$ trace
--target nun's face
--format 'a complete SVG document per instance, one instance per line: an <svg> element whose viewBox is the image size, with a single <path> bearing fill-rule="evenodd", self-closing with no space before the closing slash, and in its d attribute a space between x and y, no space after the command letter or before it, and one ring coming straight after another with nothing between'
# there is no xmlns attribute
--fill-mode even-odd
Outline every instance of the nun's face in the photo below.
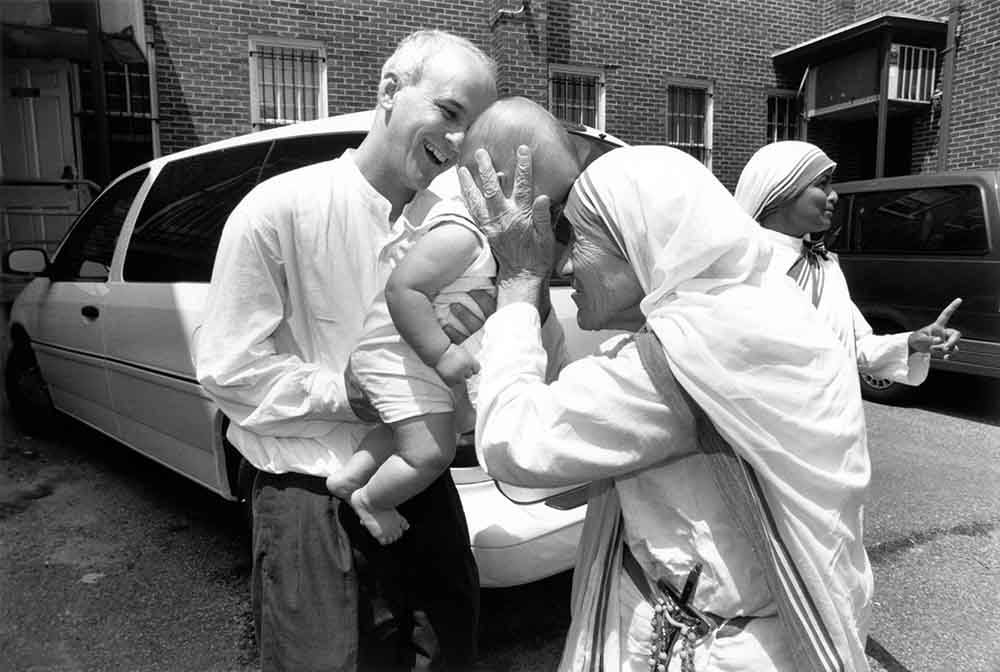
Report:
<svg viewBox="0 0 1000 672"><path fill-rule="evenodd" d="M638 307L645 295L631 265L605 231L589 224L570 221L570 234L568 244L557 267L559 274L571 277L573 290L572 298L578 307L577 316L578 325L585 330L617 329L636 331L641 327L645 319Z"/></svg>
<svg viewBox="0 0 1000 672"><path fill-rule="evenodd" d="M787 225L786 233L799 237L807 234L825 232L830 228L834 211L838 198L837 193L831 188L832 177L831 173L826 173L811 184L793 201L785 206L783 214Z"/></svg>

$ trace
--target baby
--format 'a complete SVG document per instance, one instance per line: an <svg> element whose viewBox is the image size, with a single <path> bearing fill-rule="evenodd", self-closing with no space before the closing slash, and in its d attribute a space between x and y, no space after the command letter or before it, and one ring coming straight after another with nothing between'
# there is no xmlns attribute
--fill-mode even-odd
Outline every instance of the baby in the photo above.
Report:
<svg viewBox="0 0 1000 672"><path fill-rule="evenodd" d="M409 526L395 508L427 487L452 464L457 436L474 425L476 357L481 341L481 329L460 345L453 344L441 326L451 320L449 305L464 300L472 289L495 291L496 266L484 235L478 229L460 199L443 200L432 207L415 242L392 273L382 300L377 301L366 320L365 336L351 357L350 371L385 424L369 433L342 469L326 480L331 493L349 502L368 531L384 545L397 540ZM479 147L487 150L501 176L501 186L509 196L519 144L532 149L535 195L547 194L553 203L562 203L579 172L577 154L565 129L548 111L525 98L498 100L477 119L467 134L459 162L476 174L473 154Z"/></svg>

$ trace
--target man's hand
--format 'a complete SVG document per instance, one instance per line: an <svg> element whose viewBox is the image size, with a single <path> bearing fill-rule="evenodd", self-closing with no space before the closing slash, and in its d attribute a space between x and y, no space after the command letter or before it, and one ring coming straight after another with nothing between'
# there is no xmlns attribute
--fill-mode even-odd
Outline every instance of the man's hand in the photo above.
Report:
<svg viewBox="0 0 1000 672"><path fill-rule="evenodd" d="M498 282L502 283L511 278L522 277L544 278L549 275L553 260L554 238L550 223L549 199L544 195L533 200L532 159L530 149L523 145L518 147L516 167L511 197L505 197L489 154L483 149L476 150L475 157L481 190L465 166L459 168L459 177L466 206L477 223L489 240L492 251L498 263Z"/></svg>
<svg viewBox="0 0 1000 672"><path fill-rule="evenodd" d="M911 352L928 353L941 353L944 359L948 359L952 353L958 349L957 344L961 337L961 332L955 329L947 327L948 322L961 304L963 299L955 299L945 308L934 322L911 333L908 339L908 344Z"/></svg>
<svg viewBox="0 0 1000 672"><path fill-rule="evenodd" d="M436 371L450 387L460 383L479 372L480 367L478 361L462 346L452 344L444 352L434 367Z"/></svg>
<svg viewBox="0 0 1000 672"><path fill-rule="evenodd" d="M470 301L452 303L449 307L451 315L454 319L440 325L453 344L461 344L473 333L481 329L487 319L496 309L496 298L491 290L483 289L474 289L466 293Z"/></svg>

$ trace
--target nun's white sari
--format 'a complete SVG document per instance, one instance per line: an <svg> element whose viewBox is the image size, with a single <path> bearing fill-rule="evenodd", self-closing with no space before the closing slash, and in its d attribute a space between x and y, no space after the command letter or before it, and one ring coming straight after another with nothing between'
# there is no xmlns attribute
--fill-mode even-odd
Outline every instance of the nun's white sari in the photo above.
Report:
<svg viewBox="0 0 1000 672"><path fill-rule="evenodd" d="M758 227L702 165L680 152L662 146L615 149L589 166L575 187L565 210L575 226L605 226L624 251L647 294L641 308L662 343L676 381L704 409L722 435L755 470L780 533L808 587L832 657L844 671L868 669L863 650L871 591L871 574L861 537L862 500L870 475L863 416L856 378L846 374L845 354L798 291L760 288L760 276L770 254ZM493 477L519 485L541 487L604 479L594 484L574 578L571 625L559 670L648 670L649 609L620 567L622 539L648 575L680 586L696 562L704 568L692 605L725 618L753 616L748 626L731 637L708 637L695 647L696 670L796 670L798 643L789 641L757 558L717 489L706 457L697 451L691 411L685 404L668 404L659 396L630 339L565 367L556 382L545 384L546 356L541 344L537 311L525 303L499 309L485 324L477 425L477 449L481 463ZM670 670L681 669L675 655Z"/></svg>
<svg viewBox="0 0 1000 672"><path fill-rule="evenodd" d="M813 277L823 278L820 287L803 287L807 294L817 293L816 309L846 349L860 372L910 385L920 385L928 376L930 356L926 353L910 353L908 345L909 332L877 336L851 299L847 283L835 254L830 253L826 259L815 259L822 271ZM736 201L758 221L763 221L767 214L796 197L822 174L835 168L836 164L814 145L799 141L781 141L764 146L755 153L742 172L735 193ZM802 239L765 229L765 234L773 245L773 254L766 272L769 281L781 284L787 283L789 271L799 258L802 247Z"/></svg>

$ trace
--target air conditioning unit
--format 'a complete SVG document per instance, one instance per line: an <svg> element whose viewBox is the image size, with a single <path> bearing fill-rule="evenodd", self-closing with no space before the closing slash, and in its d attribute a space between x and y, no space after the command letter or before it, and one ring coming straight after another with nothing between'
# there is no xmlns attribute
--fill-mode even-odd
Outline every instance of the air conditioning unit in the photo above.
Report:
<svg viewBox="0 0 1000 672"><path fill-rule="evenodd" d="M931 102L936 80L936 71L937 49L931 48L892 43L890 48L888 82L888 96L890 100L913 102Z"/></svg>

